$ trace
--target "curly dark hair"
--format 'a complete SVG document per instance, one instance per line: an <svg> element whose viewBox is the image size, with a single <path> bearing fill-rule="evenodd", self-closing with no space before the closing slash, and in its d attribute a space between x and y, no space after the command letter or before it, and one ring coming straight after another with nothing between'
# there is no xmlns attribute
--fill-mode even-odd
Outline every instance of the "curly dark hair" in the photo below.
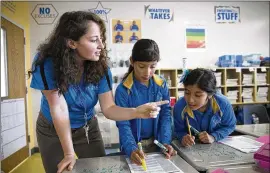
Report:
<svg viewBox="0 0 270 173"><path fill-rule="evenodd" d="M89 21L94 22L99 25L101 33L101 37L104 47L101 51L100 57L98 61L84 61L84 70L85 74L84 81L87 84L91 83L96 85L100 80L107 70L108 66L107 62L106 39L106 28L104 23L102 19L97 15L91 12L85 11L73 11L71 12L67 12L62 15L53 31L47 39L41 44L39 46L37 50L38 52L38 58L33 62L32 69L28 71L29 78L34 71L35 71L35 67L41 65L47 58L51 57L54 65L54 71L57 88L59 89L59 93L62 94L67 91L69 86L78 82L78 76L80 73L80 69L75 57L75 51L69 47L67 43L69 39L77 41L88 32L88 25Z"/></svg>

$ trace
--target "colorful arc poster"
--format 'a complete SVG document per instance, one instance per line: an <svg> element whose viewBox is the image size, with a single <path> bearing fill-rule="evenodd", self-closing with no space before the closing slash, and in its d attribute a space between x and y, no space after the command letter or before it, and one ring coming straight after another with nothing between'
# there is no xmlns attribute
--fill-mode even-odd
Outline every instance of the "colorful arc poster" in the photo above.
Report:
<svg viewBox="0 0 270 173"><path fill-rule="evenodd" d="M194 49L201 48L206 48L205 43L206 42L205 39L205 29L203 28L186 28L186 48L190 48Z"/></svg>

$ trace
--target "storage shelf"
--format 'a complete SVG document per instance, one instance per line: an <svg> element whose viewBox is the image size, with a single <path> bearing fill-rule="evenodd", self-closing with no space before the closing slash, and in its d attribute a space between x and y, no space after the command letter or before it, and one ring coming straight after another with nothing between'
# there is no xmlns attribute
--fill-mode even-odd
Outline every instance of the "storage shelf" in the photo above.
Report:
<svg viewBox="0 0 270 173"><path fill-rule="evenodd" d="M270 86L270 84L259 84L256 86Z"/></svg>
<svg viewBox="0 0 270 173"><path fill-rule="evenodd" d="M224 87L240 87L242 85L227 85Z"/></svg>
<svg viewBox="0 0 270 173"><path fill-rule="evenodd" d="M255 84L252 84L248 85L242 85L242 87L248 87L255 86Z"/></svg>
<svg viewBox="0 0 270 173"><path fill-rule="evenodd" d="M254 104L269 104L270 102L270 101L266 102L250 102L246 103L242 102L232 103L232 105L241 105Z"/></svg>
<svg viewBox="0 0 270 173"><path fill-rule="evenodd" d="M232 105L236 105L257 104L269 104L270 102L270 94L267 95L267 102L256 102L258 87L268 87L268 93L270 93L270 68L268 67L231 67L227 68L220 67L216 68L209 68L216 73L221 73L220 79L222 80L218 82L219 86L216 87L221 91L222 94L226 96L228 92L229 91L236 90L238 91L237 100L238 102L234 103L232 103ZM171 80L172 87L169 87L170 95L172 97L176 97L177 101L179 96L179 92L181 92L180 96L181 95L182 95L184 91L184 87L179 87L178 82L179 80L178 75L183 73L183 69L180 68L178 69L163 68L165 69L157 69L156 74L162 75L167 80L169 76ZM242 93L245 88L252 88L252 100L254 100L254 102L244 103L246 102L240 102L238 101L243 101L242 94ZM257 83L257 73L266 73L266 84L261 84ZM252 79L252 84L248 85L243 85L243 77L247 74L251 75ZM226 85L227 78L228 79L237 79L237 85ZM188 69L191 70L193 69Z"/></svg>

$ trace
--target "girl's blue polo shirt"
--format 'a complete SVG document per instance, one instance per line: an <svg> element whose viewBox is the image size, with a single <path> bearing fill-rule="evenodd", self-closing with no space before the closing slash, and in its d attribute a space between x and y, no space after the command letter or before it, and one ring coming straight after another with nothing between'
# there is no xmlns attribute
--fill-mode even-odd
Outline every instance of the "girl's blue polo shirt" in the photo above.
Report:
<svg viewBox="0 0 270 173"><path fill-rule="evenodd" d="M153 83L152 78L150 78L149 83L149 85L147 86L141 83L134 77L134 81L135 87L140 91L136 93L139 101L140 99L140 103L145 104L149 102L154 102L154 100L151 100L150 96L154 91L153 87ZM142 119L141 122L141 136L140 134L141 139L148 139L154 136L154 119L152 118L148 119Z"/></svg>
<svg viewBox="0 0 270 173"><path fill-rule="evenodd" d="M204 131L209 131L209 128L210 120L212 116L212 108L209 102L207 104L207 108L205 112L200 112L199 110L195 110L193 111L195 116L195 120L199 123L196 124L198 125L193 128L195 128L199 131L201 132Z"/></svg>
<svg viewBox="0 0 270 173"><path fill-rule="evenodd" d="M87 120L91 119L95 114L94 107L97 103L98 99L98 95L110 91L111 85L110 88L105 75L104 75L96 86L92 84L84 85L81 81L81 85L70 85L68 89L64 94L64 97L67 103L69 114L71 128L77 128L82 127L85 123L84 115L86 109L87 116ZM47 58L44 63L44 71L49 90L53 90L57 89L56 84L53 65L52 58ZM40 66L35 67L33 74L30 87L36 89L41 90L45 90L44 84L41 75L40 70ZM42 92L41 105L41 112L52 124L52 119L48 102L46 98ZM110 86L112 83L112 75L110 69L108 69L108 74L110 82ZM36 55L35 59L38 57Z"/></svg>
<svg viewBox="0 0 270 173"><path fill-rule="evenodd" d="M190 126L194 127L199 131L205 131L214 137L216 142L223 139L229 135L235 130L236 120L232 106L228 99L224 95L220 94L214 94L212 98L209 100L207 110L203 113L196 110L191 110L188 106L186 102L184 97L178 100L174 107L174 113L173 111L174 118L175 136L181 141L184 136L188 133L188 128L186 122L186 117L188 118Z"/></svg>

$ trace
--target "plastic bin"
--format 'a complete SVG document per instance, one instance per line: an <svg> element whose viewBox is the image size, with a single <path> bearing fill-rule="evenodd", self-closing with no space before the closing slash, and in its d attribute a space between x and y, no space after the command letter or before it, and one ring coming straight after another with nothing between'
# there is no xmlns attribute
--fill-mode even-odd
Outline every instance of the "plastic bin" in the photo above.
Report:
<svg viewBox="0 0 270 173"><path fill-rule="evenodd" d="M260 61L261 54L251 54L247 55L243 56L243 57L242 59L245 65L243 66L252 67L256 67L260 66L261 60Z"/></svg>
<svg viewBox="0 0 270 173"><path fill-rule="evenodd" d="M241 55L237 55L235 56L236 62L236 67L242 67L243 60L243 56Z"/></svg>
<svg viewBox="0 0 270 173"><path fill-rule="evenodd" d="M218 62L219 60L218 65L221 67L234 67L236 66L235 55L222 55L224 56L220 56Z"/></svg>
<svg viewBox="0 0 270 173"><path fill-rule="evenodd" d="M259 167L268 171L270 171L270 143L267 143L262 146L261 146L259 150L255 152L254 156L255 162Z"/></svg>

